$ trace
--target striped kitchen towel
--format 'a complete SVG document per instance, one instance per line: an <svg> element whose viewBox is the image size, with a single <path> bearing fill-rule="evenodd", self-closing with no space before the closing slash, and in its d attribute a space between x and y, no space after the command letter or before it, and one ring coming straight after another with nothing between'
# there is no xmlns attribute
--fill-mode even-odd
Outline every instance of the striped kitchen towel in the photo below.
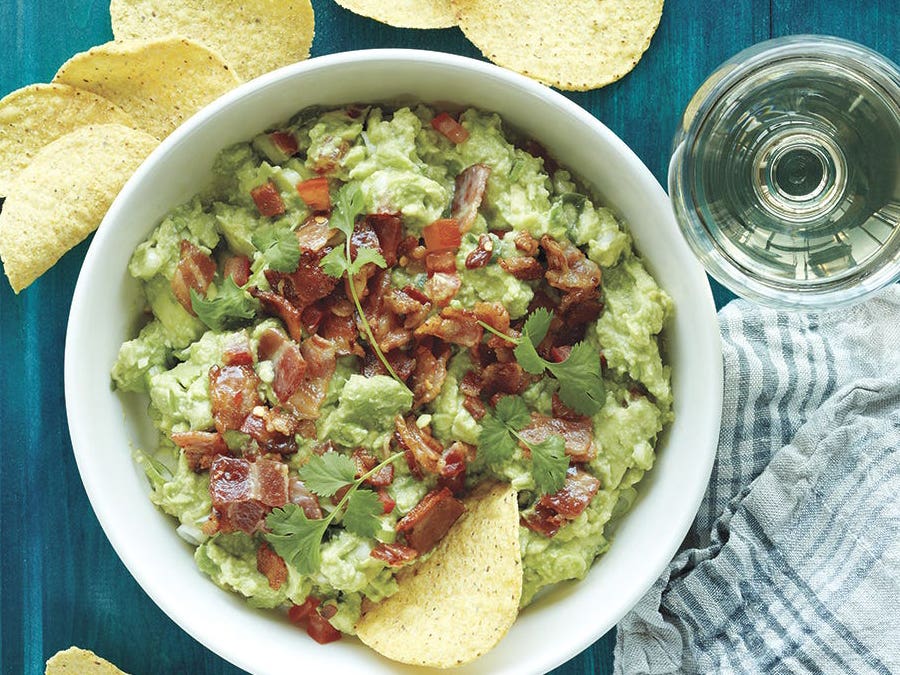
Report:
<svg viewBox="0 0 900 675"><path fill-rule="evenodd" d="M733 301L719 313L724 359L724 404L718 453L706 495L682 549L648 593L618 626L615 654L616 673L900 673L900 287L893 286L869 301L851 308L815 314L790 313L761 308L744 301Z"/></svg>

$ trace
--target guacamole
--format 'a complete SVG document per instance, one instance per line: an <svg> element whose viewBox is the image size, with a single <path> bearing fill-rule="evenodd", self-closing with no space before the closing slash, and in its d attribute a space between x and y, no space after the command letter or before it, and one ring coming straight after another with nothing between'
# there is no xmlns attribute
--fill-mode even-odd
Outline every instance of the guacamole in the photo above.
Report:
<svg viewBox="0 0 900 675"><path fill-rule="evenodd" d="M254 607L283 608L321 642L352 632L363 608L396 592L398 570L425 557L462 512L461 498L485 480L509 482L518 491L524 606L545 586L582 577L609 545L610 526L635 500L637 483L653 464L656 439L673 417L670 372L661 353L661 334L673 309L635 252L626 226L536 144L506 128L497 115L469 108L457 116L423 107L350 107L303 110L287 123L221 152L208 188L168 214L132 255L128 271L141 282L147 310L134 338L122 345L111 376L118 390L146 395L160 444L136 453L149 478L153 503L178 521L177 532L194 546L197 566L218 585L241 595Z"/></svg>

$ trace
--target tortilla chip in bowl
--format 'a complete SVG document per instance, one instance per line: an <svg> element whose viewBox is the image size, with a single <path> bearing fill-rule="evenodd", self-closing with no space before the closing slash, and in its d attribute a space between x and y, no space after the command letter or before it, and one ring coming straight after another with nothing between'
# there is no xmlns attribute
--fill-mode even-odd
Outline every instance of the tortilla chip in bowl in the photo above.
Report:
<svg viewBox="0 0 900 675"><path fill-rule="evenodd" d="M146 398L112 392L106 378L123 341L131 337L142 305L136 281L127 274L129 255L166 213L202 189L209 180L214 159L223 148L252 137L308 107L423 101L459 110L468 106L499 113L506 124L543 145L561 164L571 168L628 223L637 247L655 278L671 296L677 309L665 333L665 351L673 373L675 420L660 443L657 463L639 487L637 501L618 526L610 549L579 582L558 585L537 597L493 648L458 671L503 673L546 672L585 648L613 626L642 595L674 554L692 519L705 489L717 441L721 395L721 364L717 322L706 277L680 238L664 191L640 161L618 138L584 110L538 83L491 65L450 55L419 51L379 50L322 57L266 75L226 95L170 135L123 189L94 238L75 291L66 344L66 400L70 429L78 465L93 508L118 554L147 593L183 628L222 657L253 673L279 673L287 662L338 672L393 673L401 667L352 638L319 647L278 613L251 609L241 598L218 589L195 566L191 548L173 534L173 522L150 504L146 478L132 460L130 448L152 448L156 438L146 416Z"/></svg>

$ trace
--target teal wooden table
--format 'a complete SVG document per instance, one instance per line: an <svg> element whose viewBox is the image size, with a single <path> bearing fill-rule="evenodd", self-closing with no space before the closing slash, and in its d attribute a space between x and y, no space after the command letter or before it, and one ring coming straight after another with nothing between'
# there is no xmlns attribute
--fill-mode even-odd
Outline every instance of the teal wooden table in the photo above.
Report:
<svg viewBox="0 0 900 675"><path fill-rule="evenodd" d="M67 431L63 394L63 349L67 316L78 272L89 242L83 243L23 294L14 296L4 278L0 284L0 349L4 365L0 377L0 666L2 673L42 673L46 657L73 644L93 649L135 675L163 673L228 674L241 672L201 646L169 620L134 582L103 535L79 480ZM899 56L900 1L896 0L731 0L728 4L669 0L648 52L629 76L601 90L570 95L628 143L664 185L670 144L681 111L694 90L717 64L742 48L770 37L798 33L829 33L861 42L897 61ZM111 39L108 4L102 0L0 0L0 96L25 84L48 81L61 63L77 52ZM372 47L425 48L481 57L457 29L418 31L393 29L349 13L328 0L315 0L316 34L312 55ZM559 668L556 673L612 673L613 630L590 648ZM732 296L713 283L719 307Z"/></svg>

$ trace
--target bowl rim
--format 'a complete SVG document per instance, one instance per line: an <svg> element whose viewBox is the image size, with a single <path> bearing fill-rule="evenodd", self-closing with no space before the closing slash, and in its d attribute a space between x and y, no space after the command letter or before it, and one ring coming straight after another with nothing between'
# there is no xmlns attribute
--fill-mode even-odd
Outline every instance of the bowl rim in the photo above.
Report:
<svg viewBox="0 0 900 675"><path fill-rule="evenodd" d="M93 510L107 538L131 575L159 608L182 629L207 648L239 667L256 672L247 655L215 640L214 631L184 617L177 602L167 598L156 583L136 573L125 533L116 530L99 507L96 495L98 475L92 466L86 437L88 433L79 417L86 403L80 401L75 366L78 348L86 338L80 318L91 301L87 294L92 270L99 262L100 250L112 235L112 222L122 221L121 211L144 180L176 146L221 111L278 83L320 70L374 60L386 62L420 62L434 67L445 66L467 71L476 78L498 79L548 102L565 114L588 126L640 175L641 187L668 201L668 197L658 181L632 150L597 118L566 97L544 85L506 69L468 57L427 50L389 48L351 51L317 57L280 68L241 85L209 104L186 121L155 148L126 183L103 218L85 257L74 291L68 319L64 361L65 402L71 441L79 473ZM710 404L708 425L698 432L699 446L707 452L697 457L696 474L698 478L696 489L675 521L668 541L651 554L656 575L632 586L622 605L628 606L609 622L581 632L559 648L544 651L524 667L533 672L544 672L564 662L591 645L617 622L647 591L675 554L701 503L715 458L723 395L721 344L712 293L700 263L692 259L684 270L685 275L702 275L701 297L697 298L698 334L709 350Z"/></svg>

